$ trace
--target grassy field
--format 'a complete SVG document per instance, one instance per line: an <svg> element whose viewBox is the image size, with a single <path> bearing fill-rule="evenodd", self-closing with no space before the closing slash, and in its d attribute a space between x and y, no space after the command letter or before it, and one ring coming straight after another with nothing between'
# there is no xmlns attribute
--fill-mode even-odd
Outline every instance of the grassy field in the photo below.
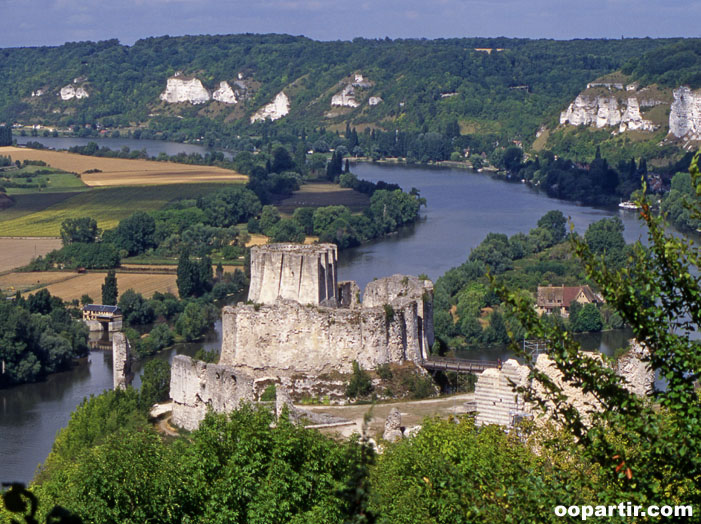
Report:
<svg viewBox="0 0 701 524"><path fill-rule="evenodd" d="M45 288L53 295L68 301L81 298L83 294L87 294L99 304L101 296L101 288L107 272L98 272L80 273L65 271L57 272L11 273L0 276L0 290L13 293L18 290L27 294L35 292L40 289ZM149 298L156 292L168 292L178 295L175 274L159 274L125 273L117 272L117 283L120 294L130 288Z"/></svg>
<svg viewBox="0 0 701 524"><path fill-rule="evenodd" d="M33 257L44 255L50 251L60 248L62 244L59 239L47 238L27 239L5 238L0 238L0 273L28 264Z"/></svg>
<svg viewBox="0 0 701 524"><path fill-rule="evenodd" d="M135 185L152 185L223 182L246 182L248 177L227 169L210 166L202 166L144 160L94 157L47 150L38 150L8 146L0 148L0 155L9 156L14 160L42 160L50 166L69 172L80 174L82 181L89 186L97 187ZM96 173L85 173L92 170L100 170Z"/></svg>
<svg viewBox="0 0 701 524"><path fill-rule="evenodd" d="M40 183L45 182L48 187L42 188L19 188L7 187L7 194L11 195L30 194L36 195L37 194L84 191L89 189L78 176L71 173L54 173L52 174L37 175L32 181L34 183ZM15 181L21 182L25 179L15 179Z"/></svg>
<svg viewBox="0 0 701 524"><path fill-rule="evenodd" d="M304 185L292 195L282 200L276 204L281 214L286 215L291 215L297 207L320 207L332 205L344 205L350 208L354 212L359 212L369 205L370 200L368 196L362 193L357 192L349 188L341 188L338 184L324 183L312 183Z"/></svg>
<svg viewBox="0 0 701 524"><path fill-rule="evenodd" d="M88 216L96 219L100 228L107 229L115 227L121 219L125 218L137 211L147 211L161 208L170 201L186 198L194 198L222 188L222 184L213 184L171 184L160 186L121 187L97 189L75 195L50 206L34 205L38 208L35 213L30 211L17 216L12 214L19 204L0 212L0 236L59 236L62 221L68 218L75 218ZM23 195L31 200L40 195ZM32 207L27 201L25 207Z"/></svg>

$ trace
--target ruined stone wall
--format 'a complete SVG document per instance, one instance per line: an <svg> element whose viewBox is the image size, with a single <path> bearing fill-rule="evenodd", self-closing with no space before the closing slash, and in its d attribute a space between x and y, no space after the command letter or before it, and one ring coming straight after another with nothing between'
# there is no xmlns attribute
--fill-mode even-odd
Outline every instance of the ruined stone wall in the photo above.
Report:
<svg viewBox="0 0 701 524"><path fill-rule="evenodd" d="M371 369L382 363L410 361L420 361L421 357L418 333L417 303L411 299L396 300L391 308L380 307L351 309L306 305L283 299L272 305L240 305L223 309L223 342L220 362L256 376L275 374L308 374L317 375L336 371L344 373L351 372L354 359L365 369Z"/></svg>
<svg viewBox="0 0 701 524"><path fill-rule="evenodd" d="M501 370L495 369L486 369L479 377L475 387L475 403L477 412L476 423L481 424L496 424L510 426L515 414L525 412L526 406L522 397L515 392L509 380L516 384L522 386L527 384L528 368L519 364L516 360L510 359L503 364Z"/></svg>
<svg viewBox="0 0 701 524"><path fill-rule="evenodd" d="M214 412L228 412L238 408L242 401L251 402L255 400L253 379L224 365L208 364L200 361L196 361L185 355L176 355L172 363L171 372L170 395L173 401L172 421L175 425L190 430L196 429L210 407Z"/></svg>
<svg viewBox="0 0 701 524"><path fill-rule="evenodd" d="M423 356L427 357L430 348L434 342L433 309L433 283L429 280L421 280L417 277L396 274L389 277L378 279L367 284L364 292L362 301L363 307L376 307L391 303L396 300L406 298L414 300L419 304L418 315L421 321L419 326Z"/></svg>
<svg viewBox="0 0 701 524"><path fill-rule="evenodd" d="M131 383L133 376L131 370L131 355L129 342L125 334L121 332L118 332L113 335L112 345L113 350L112 354L113 362L113 385L114 389L125 389Z"/></svg>
<svg viewBox="0 0 701 524"><path fill-rule="evenodd" d="M291 244L273 244L251 248L251 280L248 299L256 303L273 304L278 298L293 300L303 304L335 303L337 290L337 247L332 244L306 245Z"/></svg>

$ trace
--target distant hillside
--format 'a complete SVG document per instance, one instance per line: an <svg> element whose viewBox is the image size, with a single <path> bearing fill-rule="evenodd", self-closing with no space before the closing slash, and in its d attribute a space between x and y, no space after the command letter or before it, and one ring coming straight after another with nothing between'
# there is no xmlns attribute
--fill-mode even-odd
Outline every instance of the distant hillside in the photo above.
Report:
<svg viewBox="0 0 701 524"><path fill-rule="evenodd" d="M693 52L685 47L688 42L677 39L580 40L570 41L510 39L371 40L357 39L351 42L318 42L306 38L281 35L234 35L226 36L163 37L141 40L128 47L115 41L70 43L59 47L0 49L0 122L40 123L66 126L99 124L108 128L133 126L168 132L172 139L207 138L222 145L240 134L258 134L266 125L251 121L274 117L277 130L323 127L339 129L346 125L418 132L441 131L457 120L463 133L486 133L530 143L543 123L557 124L557 116L590 81L624 67L628 76L647 80L658 73L675 85L673 60L657 73L650 72L645 63L659 64L655 54L677 45L679 62L690 65ZM694 78L692 68L680 78ZM637 63L630 60L643 56Z"/></svg>

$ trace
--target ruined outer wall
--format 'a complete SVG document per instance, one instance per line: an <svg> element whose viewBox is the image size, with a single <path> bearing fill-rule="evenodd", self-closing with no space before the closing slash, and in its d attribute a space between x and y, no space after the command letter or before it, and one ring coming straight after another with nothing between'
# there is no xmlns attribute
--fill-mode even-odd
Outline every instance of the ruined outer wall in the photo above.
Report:
<svg viewBox="0 0 701 524"><path fill-rule="evenodd" d="M118 332L113 335L112 355L113 361L113 385L114 389L125 389L130 384L133 377L131 370L131 355L129 342L125 334L121 332Z"/></svg>
<svg viewBox="0 0 701 524"><path fill-rule="evenodd" d="M507 426L512 423L512 415L516 412L521 412L525 411L525 404L521 396L514 392L509 380L518 385L526 385L529 371L527 367L519 365L516 360L511 359L504 363L501 370L495 369L488 369L479 375L475 388L475 401L477 413L476 422L480 424L498 424Z"/></svg>
<svg viewBox="0 0 701 524"><path fill-rule="evenodd" d="M272 244L251 248L251 280L248 299L256 303L271 304L279 298L294 300L303 304L319 304L325 301L335 301L337 285L337 247L333 244L306 245L292 244Z"/></svg>
<svg viewBox="0 0 701 524"><path fill-rule="evenodd" d="M234 307L225 307L223 311L223 339L220 363L234 367L254 376L269 374L321 374L335 371L347 373L352 371L352 361L357 361L364 369L371 369L380 364L407 360L420 361L421 357L418 330L417 304L412 299L396 300L390 313L383 307L349 309L302 305L292 301L279 301L272 305L238 305Z"/></svg>
<svg viewBox="0 0 701 524"><path fill-rule="evenodd" d="M418 315L421 321L420 327L424 357L428 357L428 352L434 341L433 310L433 283L429 280L421 280L414 276L396 274L389 277L378 279L367 284L364 292L362 301L363 307L376 307L391 303L398 299L412 299L417 301L419 305Z"/></svg>
<svg viewBox="0 0 701 524"><path fill-rule="evenodd" d="M227 412L236 409L242 401L254 401L254 386L251 378L224 366L196 361L185 355L176 355L172 362L171 373L170 395L173 401L172 421L175 425L190 430L196 429L210 407L216 412Z"/></svg>

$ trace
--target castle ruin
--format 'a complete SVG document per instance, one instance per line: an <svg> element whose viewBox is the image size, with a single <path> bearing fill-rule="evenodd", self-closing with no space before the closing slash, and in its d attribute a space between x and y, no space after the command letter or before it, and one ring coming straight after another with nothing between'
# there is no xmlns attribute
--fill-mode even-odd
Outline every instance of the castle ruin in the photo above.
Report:
<svg viewBox="0 0 701 524"><path fill-rule="evenodd" d="M235 408L239 400L257 400L267 384L278 383L294 392L325 381L320 377L351 373L353 360L365 369L373 369L381 364L410 362L421 363L433 342L433 286L431 282L410 276L395 275L370 282L367 286L361 303L359 286L354 282L337 280L337 247L332 244L305 245L291 244L273 244L251 248L251 279L248 302L223 308L223 339L219 365L194 363L187 357L175 357L171 382L171 396L174 402L173 423L189 429L196 428L209 405L216 411L226 411Z"/></svg>

